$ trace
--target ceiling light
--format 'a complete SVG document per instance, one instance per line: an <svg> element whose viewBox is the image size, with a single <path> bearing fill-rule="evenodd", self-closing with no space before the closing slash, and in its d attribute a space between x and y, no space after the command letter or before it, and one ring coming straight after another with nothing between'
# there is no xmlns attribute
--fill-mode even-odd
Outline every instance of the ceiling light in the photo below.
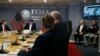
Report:
<svg viewBox="0 0 100 56"><path fill-rule="evenodd" d="M8 0L10 2L14 2L12 0Z"/></svg>
<svg viewBox="0 0 100 56"><path fill-rule="evenodd" d="M82 2L86 2L88 0L79 0Z"/></svg>
<svg viewBox="0 0 100 56"><path fill-rule="evenodd" d="M83 2L86 2L88 0L83 0Z"/></svg>
<svg viewBox="0 0 100 56"><path fill-rule="evenodd" d="M44 0L44 3L47 3L47 0Z"/></svg>

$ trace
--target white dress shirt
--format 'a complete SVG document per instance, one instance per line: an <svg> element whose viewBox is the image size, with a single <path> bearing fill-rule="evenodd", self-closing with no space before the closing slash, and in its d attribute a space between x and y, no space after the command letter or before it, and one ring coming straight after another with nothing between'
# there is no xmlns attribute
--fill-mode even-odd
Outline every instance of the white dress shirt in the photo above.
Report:
<svg viewBox="0 0 100 56"><path fill-rule="evenodd" d="M29 30L30 32L32 28L32 24L29 24Z"/></svg>
<svg viewBox="0 0 100 56"><path fill-rule="evenodd" d="M2 30L5 31L5 27L2 23Z"/></svg>
<svg viewBox="0 0 100 56"><path fill-rule="evenodd" d="M83 25L81 25L79 29L79 32L81 32L83 28Z"/></svg>

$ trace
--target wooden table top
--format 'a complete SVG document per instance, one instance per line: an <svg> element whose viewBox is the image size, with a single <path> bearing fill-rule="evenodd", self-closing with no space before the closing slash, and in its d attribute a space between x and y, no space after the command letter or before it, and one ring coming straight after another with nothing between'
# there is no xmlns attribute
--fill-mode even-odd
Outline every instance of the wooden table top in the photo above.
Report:
<svg viewBox="0 0 100 56"><path fill-rule="evenodd" d="M21 34L11 33L10 35L8 34L8 35L3 35L3 34L0 34L0 43L3 43L4 42L7 41L11 43L11 42L14 42L16 40L17 37L21 36ZM7 49L5 49L9 51L9 53L14 52L14 51L19 51L22 45L15 46L11 45L11 44L7 47ZM27 44L27 42L32 41L34 42L37 36L36 34L29 35L30 37L26 39L26 41L23 42L22 41L18 40L19 43L21 43L21 44ZM10 42L10 41L12 41Z"/></svg>

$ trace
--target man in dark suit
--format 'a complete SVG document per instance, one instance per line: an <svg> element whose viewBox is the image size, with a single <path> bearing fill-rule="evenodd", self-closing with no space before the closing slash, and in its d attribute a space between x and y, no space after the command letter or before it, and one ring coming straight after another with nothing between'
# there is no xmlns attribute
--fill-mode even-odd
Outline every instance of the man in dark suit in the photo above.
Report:
<svg viewBox="0 0 100 56"><path fill-rule="evenodd" d="M80 44L83 39L83 35L86 33L87 25L86 27L83 20L80 20L80 24L77 29L75 35L74 33L74 37L77 45L78 42Z"/></svg>
<svg viewBox="0 0 100 56"><path fill-rule="evenodd" d="M62 22L61 19L61 15L59 11L53 11L49 13L51 14L50 15L54 18L54 25L55 23L53 30L54 28L55 38L57 40L54 41L54 45L52 45L51 53L50 56L54 56L52 55L57 56L68 56L68 46L69 38L68 34L67 23L66 22Z"/></svg>
<svg viewBox="0 0 100 56"><path fill-rule="evenodd" d="M10 31L10 29L7 24L7 21L6 20L2 20L2 22L0 24L0 32L3 32Z"/></svg>
<svg viewBox="0 0 100 56"><path fill-rule="evenodd" d="M31 19L29 23L28 22L24 28L26 30L27 30L34 31L32 30L36 31L36 24L32 22L34 21Z"/></svg>
<svg viewBox="0 0 100 56"><path fill-rule="evenodd" d="M42 19L41 27L41 31L44 33L42 35L38 36L34 44L34 45L30 50L27 48L22 49L18 54L18 56L49 56L51 48L52 45L55 39L54 40L55 37L53 35L53 30L50 29L52 28L54 24L54 20L51 16L47 15L48 16L44 16Z"/></svg>

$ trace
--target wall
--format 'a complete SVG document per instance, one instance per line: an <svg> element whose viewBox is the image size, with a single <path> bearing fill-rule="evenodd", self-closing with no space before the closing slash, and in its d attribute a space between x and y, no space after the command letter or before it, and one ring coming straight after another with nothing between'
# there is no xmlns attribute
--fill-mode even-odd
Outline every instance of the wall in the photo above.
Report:
<svg viewBox="0 0 100 56"><path fill-rule="evenodd" d="M69 7L68 11L69 10L68 14L69 12L69 20L73 21L72 22L72 27L73 31L70 39L73 39L73 34L75 33L76 29L79 24L79 20L81 19L80 9L80 5L78 4L70 4Z"/></svg>
<svg viewBox="0 0 100 56"><path fill-rule="evenodd" d="M11 26L11 23L10 23L12 18L15 18L15 15L16 15L17 11L21 11L23 10L26 9L30 11L32 17L31 17L34 21L36 23L36 26L37 26L37 30L39 30L40 27L40 23L41 23L41 16L42 16L47 13L43 13L41 14L41 12L45 12L46 11L50 12L50 11L57 10L60 11L61 14L62 16L62 21L67 21L68 18L68 14L67 11L68 11L68 8L67 5L58 5L58 6L55 6L55 5L40 5L40 6L35 6L36 5L32 6L31 4L30 6L0 6L0 22L2 19L6 19L8 21L9 26ZM33 11L32 11L33 10ZM33 13L32 12L33 12ZM11 28L12 28L12 27Z"/></svg>

